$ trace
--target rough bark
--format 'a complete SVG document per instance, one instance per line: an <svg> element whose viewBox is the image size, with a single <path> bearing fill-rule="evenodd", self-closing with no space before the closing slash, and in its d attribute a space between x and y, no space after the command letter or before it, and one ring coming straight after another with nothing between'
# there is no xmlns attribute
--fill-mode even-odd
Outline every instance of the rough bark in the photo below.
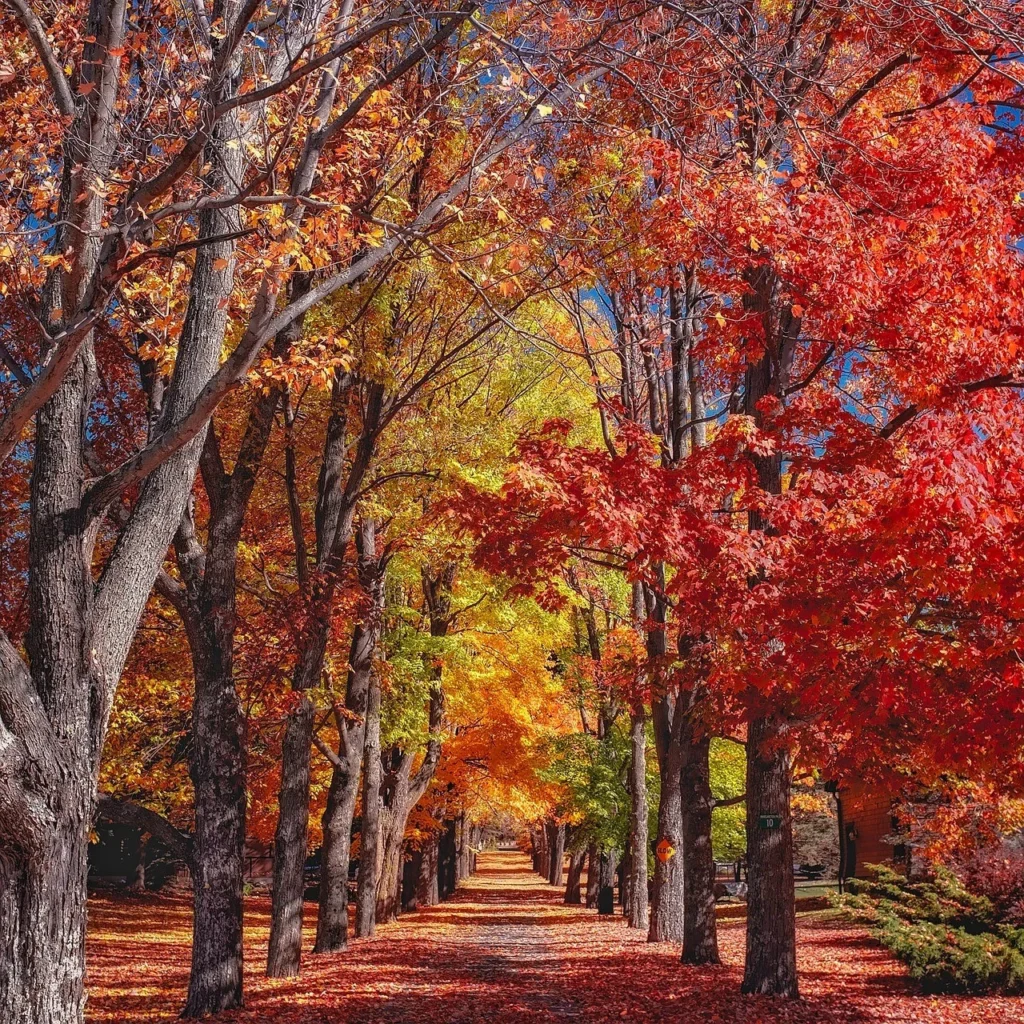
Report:
<svg viewBox="0 0 1024 1024"><path fill-rule="evenodd" d="M278 822L275 830L271 919L267 971L268 977L288 977L299 974L304 894L304 868L307 855L306 837L308 828L310 767L308 752L314 728L314 705L304 692L300 692L299 700L287 719L282 745L282 759Z"/></svg>
<svg viewBox="0 0 1024 1024"><path fill-rule="evenodd" d="M646 714L641 706L632 710L630 726L630 751L629 786L631 803L630 814L630 860L626 899L629 927L647 931L649 925L648 884L648 816L646 774Z"/></svg>
<svg viewBox="0 0 1024 1024"><path fill-rule="evenodd" d="M648 939L653 942L681 942L683 935L683 864L678 852L682 845L682 804L679 786L681 762L675 699L666 697L656 697L652 705L661 784L658 813L658 835L655 842L655 850L667 841L668 860L656 855Z"/></svg>
<svg viewBox="0 0 1024 1024"><path fill-rule="evenodd" d="M472 826L468 823L466 812L463 811L460 818L459 877L459 881L468 878L472 872Z"/></svg>
<svg viewBox="0 0 1024 1024"><path fill-rule="evenodd" d="M681 739L682 763L680 783L683 812L683 843L681 852L685 875L683 911L683 939L682 962L695 965L719 963L715 909L714 866L711 831L713 800L710 785L709 755L711 739L706 736L694 737L692 726L686 723Z"/></svg>
<svg viewBox="0 0 1024 1024"><path fill-rule="evenodd" d="M581 892L581 880L586 854L585 849L571 851L564 899L564 903L568 905L580 905L582 901Z"/></svg>
<svg viewBox="0 0 1024 1024"><path fill-rule="evenodd" d="M793 997L798 995L796 964L792 818L790 804L791 766L784 719L779 713L771 712L754 717L748 726L746 811L748 852L748 911L743 992ZM759 428L765 427L761 400L769 395L782 396L787 385L801 321L786 308L773 318L778 283L770 266L762 266L750 272L750 293L743 299L746 308L759 314L765 330L765 352L758 362L747 365L744 387L744 412L753 418ZM761 489L776 496L782 492L782 453L777 449L769 454L750 453ZM771 522L761 511L749 512L750 532L771 532ZM759 820L766 815L778 817L780 828L762 828ZM760 573L750 579L752 588L761 584Z"/></svg>
<svg viewBox="0 0 1024 1024"><path fill-rule="evenodd" d="M592 843L587 850L586 908L592 909L596 907L600 886L600 872L599 861L600 857L596 845Z"/></svg>
<svg viewBox="0 0 1024 1024"><path fill-rule="evenodd" d="M632 836L627 836L626 849L618 863L617 869L618 903L622 910L624 916L629 917L629 898L627 881L631 870L631 857L629 851L629 845L632 840Z"/></svg>
<svg viewBox="0 0 1024 1024"><path fill-rule="evenodd" d="M644 586L647 616L652 625L647 631L646 646L653 673L652 718L660 780L658 819L658 835L654 845L665 850L668 856L656 856L648 941L679 943L682 939L683 895L683 864L678 852L682 843L682 810L679 783L680 760L679 731L681 723L677 695L667 690L661 671L667 649L665 628L664 573L659 566L654 586Z"/></svg>
<svg viewBox="0 0 1024 1024"><path fill-rule="evenodd" d="M382 413L383 389L379 384L370 384L356 452L345 477L345 442L351 379L340 371L335 377L319 480L316 528L318 574L311 598L312 614L293 678L293 689L302 694L320 681L332 623L331 608L340 572L352 533L358 492L372 463ZM314 952L329 952L344 948L347 942L347 885L351 822L357 797L363 742L363 722L369 674L379 631L379 576L372 522L363 522L360 544L370 552L359 551L360 584L370 597L366 623L357 624L353 636L345 703L357 719L338 719L339 749L323 819L324 836L317 934ZM269 977L297 975L300 966L303 871L307 849L310 762L313 733L313 709L304 695L288 719L282 756L280 808L275 843L272 919L267 971Z"/></svg>
<svg viewBox="0 0 1024 1024"><path fill-rule="evenodd" d="M195 795L194 871L193 876L194 934L189 993L184 1015L197 1017L242 1004L242 909L246 797L244 719L226 651L219 646L193 652L196 688L193 706L193 736L190 769Z"/></svg>
<svg viewBox="0 0 1024 1024"><path fill-rule="evenodd" d="M439 882L439 838L431 837L424 842L417 885L417 903L419 907L428 907L436 905L440 901Z"/></svg>
<svg viewBox="0 0 1024 1024"><path fill-rule="evenodd" d="M617 864L617 851L613 850L601 853L599 860L599 888L597 902L598 914L603 915L613 915L615 910L615 883Z"/></svg>
<svg viewBox="0 0 1024 1024"><path fill-rule="evenodd" d="M548 861L547 878L549 883L560 887L563 881L564 865L565 825L551 822L547 826L549 850Z"/></svg>
<svg viewBox="0 0 1024 1024"><path fill-rule="evenodd" d="M445 823L445 829L439 840L439 885L440 899L445 900L455 892L456 885L455 856L456 852L455 835L455 822L453 818Z"/></svg>
<svg viewBox="0 0 1024 1024"><path fill-rule="evenodd" d="M56 346L41 337L39 375L18 401L25 416L12 425L13 407L0 421L2 457L7 458L32 411L21 399L39 401L30 488L28 669L5 635L0 635L0 933L0 1019L18 1024L81 1021L84 1010L84 949L87 840L105 721L99 712L123 665L96 660L107 652L94 641L94 591L91 573L91 538L81 514L87 425L95 378L92 333ZM62 154L62 189L52 251L74 256L72 272L50 271L37 312L57 333L87 298L89 278L96 267L103 200L85 187L96 178L106 181L119 130L113 109L122 62L107 51L120 49L125 29L125 0L92 0L87 17L79 83L82 99L73 109L68 102L69 83L61 76L64 113L70 119ZM146 596L134 594L119 611L129 621L137 619ZM148 593L152 578L140 582Z"/></svg>
<svg viewBox="0 0 1024 1024"><path fill-rule="evenodd" d="M378 859L381 843L380 794L382 771L380 756L380 732L381 690L379 678L373 672L368 690L364 746L363 785L363 803L360 858L357 896L356 937L370 937L375 933Z"/></svg>
<svg viewBox="0 0 1024 1024"><path fill-rule="evenodd" d="M745 970L742 989L744 993L798 997L796 953L792 826L790 799L792 773L784 723L776 715L754 718L748 726L746 812L748 844L748 915ZM766 815L778 816L779 828L763 828L760 819Z"/></svg>
<svg viewBox="0 0 1024 1024"><path fill-rule="evenodd" d="M280 393L275 389L254 399L232 473L224 473L212 428L206 443L203 477L211 508L205 548L199 543L189 511L182 519L175 542L182 592L173 600L181 616L190 645L195 683L190 770L195 793L196 823L193 853L194 905L194 935L191 976L185 1016L198 1017L242 1004L242 903L246 802L245 755L245 720L234 679L235 601L238 551L244 519L269 442ZM221 333L227 326L223 311L212 312L197 298L194 315L198 323L207 316ZM280 355L290 349L301 329L301 322L277 339L274 350ZM207 259L197 259L195 275ZM207 297L209 288L192 294ZM216 256L222 245L209 246ZM227 259L231 252L220 252L220 259Z"/></svg>
<svg viewBox="0 0 1024 1024"><path fill-rule="evenodd" d="M405 824L411 808L409 793L409 769L404 763L405 759L400 751L392 751L393 785L385 783L383 804L381 812L382 827L381 832L382 841L381 866L377 892L376 919L378 923L387 923L396 920L400 912L400 887L402 870ZM455 869L457 872L457 846L455 852Z"/></svg>
<svg viewBox="0 0 1024 1024"><path fill-rule="evenodd" d="M242 909L246 800L244 716L234 681L235 594L238 550L245 515L269 441L280 390L274 389L254 398L234 468L228 475L221 463L215 435L197 437L185 449L204 446L203 479L211 507L205 552L196 537L190 515L184 518L175 543L183 591L177 606L190 641L195 682L190 773L195 791L194 892L192 967L184 1016L197 1017L242 1005ZM216 344L207 377L214 371L226 331L233 242L221 241L203 247L197 253L183 336L206 331ZM216 127L205 153L212 187L229 190L240 177L244 163L234 117ZM214 238L238 229L240 222L237 209L205 211L200 218L200 233ZM303 322L298 319L275 339L275 353L283 356L300 336ZM304 285L296 280L291 292L301 291ZM157 485L168 464L151 481Z"/></svg>
<svg viewBox="0 0 1024 1024"><path fill-rule="evenodd" d="M364 753L366 719L373 673L373 660L382 623L384 593L383 584L383 565L377 554L375 524L371 518L361 522L359 537L359 573L367 604L363 617L354 628L350 651L344 715L336 715L339 743L322 823L323 837L319 906L314 952L325 953L345 949L348 937L348 887L352 826Z"/></svg>

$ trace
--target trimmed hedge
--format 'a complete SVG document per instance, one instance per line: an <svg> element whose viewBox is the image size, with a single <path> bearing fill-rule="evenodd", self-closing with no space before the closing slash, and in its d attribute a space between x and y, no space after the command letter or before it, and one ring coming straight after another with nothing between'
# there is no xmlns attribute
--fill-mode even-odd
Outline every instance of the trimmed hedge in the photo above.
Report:
<svg viewBox="0 0 1024 1024"><path fill-rule="evenodd" d="M968 892L952 873L940 870L932 881L911 883L888 868L878 866L874 880L850 880L850 894L834 898L836 903L871 928L873 934L909 968L910 973L928 993L1005 994L1024 994L1024 929L1000 923L998 910L988 899Z"/></svg>

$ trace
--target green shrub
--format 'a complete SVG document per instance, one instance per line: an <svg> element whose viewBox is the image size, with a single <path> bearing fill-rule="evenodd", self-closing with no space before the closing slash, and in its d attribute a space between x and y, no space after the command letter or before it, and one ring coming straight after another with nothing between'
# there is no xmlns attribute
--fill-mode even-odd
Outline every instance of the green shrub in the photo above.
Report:
<svg viewBox="0 0 1024 1024"><path fill-rule="evenodd" d="M995 910L990 900L969 893L951 872L939 871L931 881L911 883L887 868L877 867L874 880L851 880L850 894L836 898L836 903L871 928L876 937L906 964L912 977L929 993L1008 994L1024 993L1024 929L997 923Z"/></svg>

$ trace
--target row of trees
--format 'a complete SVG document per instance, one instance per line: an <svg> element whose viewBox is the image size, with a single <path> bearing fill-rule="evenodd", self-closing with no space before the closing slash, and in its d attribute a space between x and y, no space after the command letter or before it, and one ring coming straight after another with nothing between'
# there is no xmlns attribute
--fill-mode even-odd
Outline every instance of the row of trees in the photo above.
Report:
<svg viewBox="0 0 1024 1024"><path fill-rule="evenodd" d="M0 644L0 1017L19 1022L82 1020L88 838L99 788L171 816L195 879L195 939L187 1013L200 1016L241 1001L243 853L247 833L275 839L271 974L300 969L303 863L314 844L323 849L318 951L344 946L353 822L360 819L358 933L397 913L406 840L418 840L426 880L435 876L433 841L456 817L505 804L528 820L564 793L549 737L582 729L586 745L619 743L628 714L632 914L642 927L649 838L681 852L655 861L651 938L682 940L687 961L715 961L709 751L713 735L747 742L746 819L752 881L746 990L796 994L788 794L794 764L929 779L960 768L1016 786L1018 595L1020 261L1017 6L770 4L425 4L323 0L94 0L58 5L5 0L0 29L13 43L0 68L0 107L10 142L0 190L0 430L3 578ZM657 824L646 837L646 728L657 747Z"/></svg>
<svg viewBox="0 0 1024 1024"><path fill-rule="evenodd" d="M481 23L472 4L455 10L394 4L219 2L212 5L97 0L48 9L6 4L1 30L16 42L1 97L11 142L3 190L3 454L7 465L2 699L1 1016L12 1021L81 1020L83 1008L86 849L112 713L141 616L154 589L179 622L191 665L186 748L194 799L190 862L195 883L195 944L187 1012L197 1016L241 1001L242 882L252 710L275 707L287 717L278 776L272 973L296 970L312 751L320 724L310 692L318 688L337 716L323 887L335 900L321 931L321 948L343 944L350 827L374 700L373 650L379 639L383 572L409 510L370 504L395 479L429 481L439 474L417 450L381 448L434 402L448 415L491 372L494 338L517 299L476 291L452 256L484 249L496 197L487 167L528 136L539 118L536 95L477 90L508 57L507 37L529 37L534 11L495 10ZM425 755L406 722L381 777L381 903L392 914L406 818L437 770L443 697L439 671L432 669ZM438 645L462 609L450 601L455 568L443 551L419 562L425 630ZM539 54L535 65L560 96L557 66ZM432 500L425 486L404 497L421 511ZM447 248L424 265L437 231ZM347 616L341 609L345 590L358 595ZM355 561L359 585L345 583Z"/></svg>
<svg viewBox="0 0 1024 1024"><path fill-rule="evenodd" d="M749 892L744 992L797 996L791 789L796 774L885 779L897 789L968 779L986 792L1019 793L1020 565L989 556L1015 543L1021 461L1020 254L1021 173L1017 83L1001 69L1018 50L980 66L932 18L916 22L922 49L906 45L909 11L862 14L855 26L836 11L807 3L776 22L745 13L722 24L737 52L762 55L734 79L686 79L687 47L644 80L649 107L632 107L628 120L651 129L594 146L572 133L552 152L553 200L564 244L550 273L575 256L593 271L591 283L559 294L578 337L566 352L595 390L601 433L587 437L576 422L554 420L522 439L517 462L500 488L467 487L452 513L477 544L476 560L551 606L581 601L602 720L617 700L631 718L628 898L631 924L682 945L684 963L716 963L710 745L714 736L746 743L745 805ZM653 727L659 776L652 905L646 923L647 822L642 739L646 716ZM602 651L594 610L604 610L613 653Z"/></svg>

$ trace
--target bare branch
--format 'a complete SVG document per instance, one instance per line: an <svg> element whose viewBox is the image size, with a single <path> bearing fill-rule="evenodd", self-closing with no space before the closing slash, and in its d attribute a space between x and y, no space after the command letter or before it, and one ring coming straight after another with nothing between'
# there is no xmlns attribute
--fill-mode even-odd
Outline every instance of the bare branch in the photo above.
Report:
<svg viewBox="0 0 1024 1024"><path fill-rule="evenodd" d="M57 57L53 51L46 36L45 27L26 0L5 0L6 4L17 14L29 37L45 69L53 91L56 104L61 114L71 118L76 112L76 106L69 82Z"/></svg>
<svg viewBox="0 0 1024 1024"><path fill-rule="evenodd" d="M318 735L313 735L313 743L323 756L335 767L341 770L347 770L348 764Z"/></svg>

